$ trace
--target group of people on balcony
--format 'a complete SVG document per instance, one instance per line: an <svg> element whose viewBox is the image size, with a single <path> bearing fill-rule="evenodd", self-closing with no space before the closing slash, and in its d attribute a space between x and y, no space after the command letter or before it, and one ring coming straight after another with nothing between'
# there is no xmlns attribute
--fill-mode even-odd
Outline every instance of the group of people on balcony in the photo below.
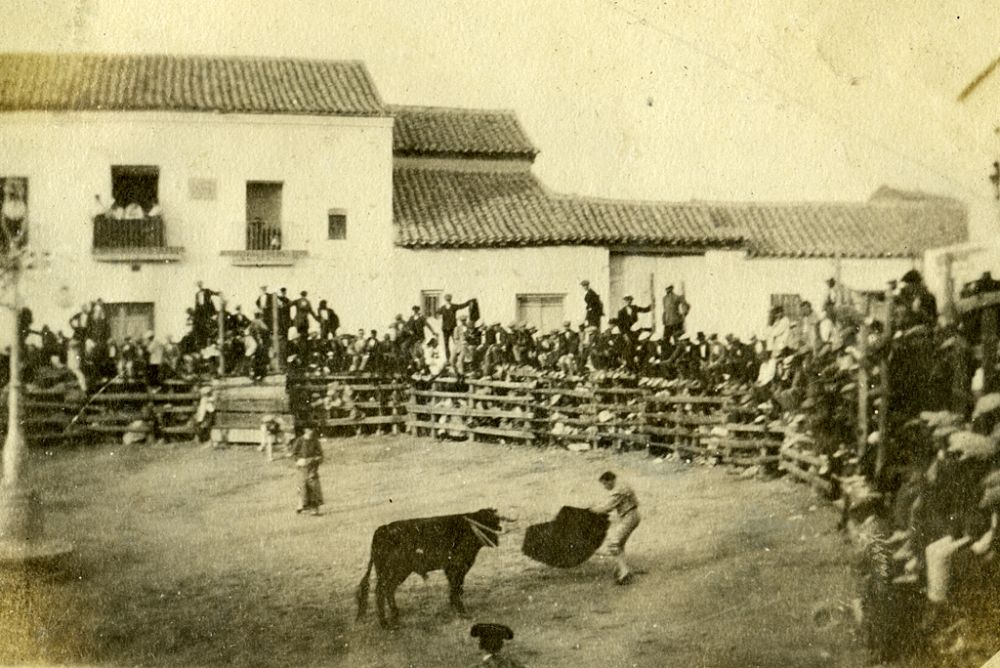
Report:
<svg viewBox="0 0 1000 668"><path fill-rule="evenodd" d="M95 194L95 205L93 213L93 218L97 219L129 221L138 220L144 220L150 218L158 218L162 216L162 211L157 200L153 199L147 207L135 201L124 204L111 199L110 204L105 204L99 194Z"/></svg>

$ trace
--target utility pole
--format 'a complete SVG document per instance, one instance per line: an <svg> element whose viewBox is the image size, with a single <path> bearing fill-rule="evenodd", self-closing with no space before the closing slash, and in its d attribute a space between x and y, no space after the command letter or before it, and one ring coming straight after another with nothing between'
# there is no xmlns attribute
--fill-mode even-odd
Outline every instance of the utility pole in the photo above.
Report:
<svg viewBox="0 0 1000 668"><path fill-rule="evenodd" d="M25 246L27 219L26 210L20 219L12 220L0 213L0 229L3 245L0 269L11 299L7 306L12 310L10 369L7 398L8 408L7 432L2 454L3 476L0 480L0 565L16 566L64 555L72 551L72 545L66 541L43 538L43 513L39 495L24 484L24 473L27 461L26 443L22 424L22 399L21 362L23 341L22 322L23 301L20 289L21 274L35 265L35 257ZM22 187L26 190L26 179Z"/></svg>
<svg viewBox="0 0 1000 668"><path fill-rule="evenodd" d="M220 306L218 313L218 342L219 356L218 369L219 377L222 378L225 374L225 332L226 310L226 302L224 297L220 292L219 296Z"/></svg>

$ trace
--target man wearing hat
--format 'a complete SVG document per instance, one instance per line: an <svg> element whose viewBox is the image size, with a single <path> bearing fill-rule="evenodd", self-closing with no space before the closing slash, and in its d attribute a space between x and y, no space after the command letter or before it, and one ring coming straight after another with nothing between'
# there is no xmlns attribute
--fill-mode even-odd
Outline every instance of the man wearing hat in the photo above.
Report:
<svg viewBox="0 0 1000 668"><path fill-rule="evenodd" d="M608 553L615 558L616 565L615 572L616 584L625 585L632 583L632 576L624 557L624 551L627 540L640 522L637 496L629 485L619 480L613 471L605 471L598 480L609 493L608 500L589 509L594 513L609 514L612 510L616 511L619 521L609 530Z"/></svg>
<svg viewBox="0 0 1000 668"><path fill-rule="evenodd" d="M299 486L300 496L300 502L296 512L301 513L308 510L314 515L320 515L320 506L324 504L319 475L319 467L324 459L321 445L312 428L296 426L296 436L292 444L290 455L294 458L299 472L300 482Z"/></svg>
<svg viewBox="0 0 1000 668"><path fill-rule="evenodd" d="M684 296L675 293L673 285L667 285L662 302L662 311L663 339L677 338L684 330L686 316L690 310L690 307Z"/></svg>
<svg viewBox="0 0 1000 668"><path fill-rule="evenodd" d="M588 280L581 281L581 286L585 291L584 299L585 303L585 320L587 325L600 329L601 323L601 319L604 314L604 309L603 304L598 294L591 288Z"/></svg>
<svg viewBox="0 0 1000 668"><path fill-rule="evenodd" d="M634 305L634 298L630 295L626 295L623 299L624 303L623 307L619 310L616 318L619 328L624 335L634 342L639 332L633 331L633 328L638 321L638 313L650 313L651 305L644 307L639 307Z"/></svg>
<svg viewBox="0 0 1000 668"><path fill-rule="evenodd" d="M936 299L927 288L923 281L922 275L916 269L911 269L903 275L901 280L903 284L900 294L903 310L899 329L907 329L919 325L933 327L937 320L937 306Z"/></svg>
<svg viewBox="0 0 1000 668"><path fill-rule="evenodd" d="M459 304L452 304L452 294L443 294L443 304L437 309L437 314L441 322L441 331L443 342L445 358L450 360L451 354L451 345L454 334L457 327L457 312L462 309L466 308L472 304L472 300Z"/></svg>
<svg viewBox="0 0 1000 668"><path fill-rule="evenodd" d="M300 296L294 303L295 313L293 322L298 334L298 337L303 341L308 337L310 317L318 321L318 318L312 307L310 302L307 297L307 291L301 291Z"/></svg>
<svg viewBox="0 0 1000 668"><path fill-rule="evenodd" d="M492 623L478 623L472 626L470 633L471 637L478 638L480 647L486 654L477 665L499 668L524 668L524 664L506 656L500 654L504 641L513 639L514 635L512 630L505 625Z"/></svg>
<svg viewBox="0 0 1000 668"><path fill-rule="evenodd" d="M204 287L203 282L199 280L196 284L197 288L195 295L195 300L193 324L195 333L195 338L199 345L205 345L210 335L210 331L217 312L213 297L220 293Z"/></svg>

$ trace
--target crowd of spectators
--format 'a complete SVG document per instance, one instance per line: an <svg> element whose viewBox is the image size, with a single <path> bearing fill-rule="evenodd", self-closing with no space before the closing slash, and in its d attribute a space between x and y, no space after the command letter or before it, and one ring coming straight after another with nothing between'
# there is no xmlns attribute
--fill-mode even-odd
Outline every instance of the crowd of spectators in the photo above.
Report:
<svg viewBox="0 0 1000 668"><path fill-rule="evenodd" d="M157 339L151 331L137 337L112 338L109 314L101 298L86 304L69 320L70 335L44 327L34 330L30 311L22 312L21 327L25 343L25 379L45 385L72 377L84 391L116 377L144 381L154 388L170 378L190 378L224 373L260 379L271 370L282 368L292 373L319 375L344 372L367 372L388 376L453 373L468 376L498 376L526 369L578 376L593 371L619 370L633 375L669 379L695 379L710 387L725 381L794 386L810 358L855 346L862 322L851 293L830 278L828 294L818 314L807 301L790 315L779 305L772 308L765 333L744 340L736 336L686 332L685 319L692 306L668 285L661 304L661 335L654 338L651 327L638 327L639 315L652 307L635 305L632 296L625 297L623 307L603 325L603 303L585 282L584 317L578 325L566 320L560 328L545 332L521 323L488 322L481 316L477 299L455 304L447 294L436 312L428 315L415 305L407 318L399 314L385 329L341 333L339 315L322 299L315 308L306 290L292 300L285 287L272 291L263 285L249 316L238 306L230 307L221 294L199 283L187 315L188 329L181 338ZM938 311L934 299L915 270L902 278L902 288L888 287L894 330L935 323ZM867 322L871 345L876 345L885 327L880 321Z"/></svg>

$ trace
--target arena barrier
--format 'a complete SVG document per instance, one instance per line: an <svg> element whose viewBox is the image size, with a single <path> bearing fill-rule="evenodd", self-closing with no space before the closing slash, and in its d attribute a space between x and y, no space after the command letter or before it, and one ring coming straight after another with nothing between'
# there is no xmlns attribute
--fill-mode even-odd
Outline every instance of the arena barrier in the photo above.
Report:
<svg viewBox="0 0 1000 668"><path fill-rule="evenodd" d="M87 398L77 390L29 390L25 396L25 420L32 443L100 435L114 436L151 431L150 410L162 437L190 438L196 434L195 414L203 394L210 390L214 412L210 437L219 444L258 444L264 415L273 416L290 439L295 425L312 426L328 437L407 431L421 437L559 446L578 451L601 448L625 450L645 449L655 455L674 453L685 458L710 460L718 463L786 470L797 479L820 478L821 464L809 464L815 457L804 450L782 449L784 428L765 421L743 397L700 394L658 388L659 381L613 376L572 377L532 376L514 380L460 378L456 376L389 378L363 373L291 377L275 376L255 385L245 378L227 378L199 384L195 381L169 381L155 392L138 383L113 382ZM828 482L822 480L813 486L827 488Z"/></svg>
<svg viewBox="0 0 1000 668"><path fill-rule="evenodd" d="M378 432L399 433L406 421L406 406L409 399L410 383L398 378L388 378L366 373L342 373L288 378L287 391L297 424L313 427L326 436L361 435Z"/></svg>
<svg viewBox="0 0 1000 668"><path fill-rule="evenodd" d="M51 445L69 441L84 441L104 435L123 436L127 434L143 435L154 432L165 438L187 439L194 435L193 417L198 403L197 381L168 381L156 391L150 391L146 384L119 380L109 382L88 396L77 388L64 385L46 389L27 387L23 390L22 409L22 421L25 437L30 444ZM2 428L6 430L7 410L2 410Z"/></svg>
<svg viewBox="0 0 1000 668"><path fill-rule="evenodd" d="M653 453L675 452L684 458L703 458L740 466L758 466L777 469L785 429L763 422L753 409L742 407L737 397L680 394L644 387L623 387L581 379L535 377L517 381L444 377L414 379L407 410L406 422L409 433L423 437L557 445L573 450L608 448L619 450L646 449ZM626 384L639 385L635 378Z"/></svg>

